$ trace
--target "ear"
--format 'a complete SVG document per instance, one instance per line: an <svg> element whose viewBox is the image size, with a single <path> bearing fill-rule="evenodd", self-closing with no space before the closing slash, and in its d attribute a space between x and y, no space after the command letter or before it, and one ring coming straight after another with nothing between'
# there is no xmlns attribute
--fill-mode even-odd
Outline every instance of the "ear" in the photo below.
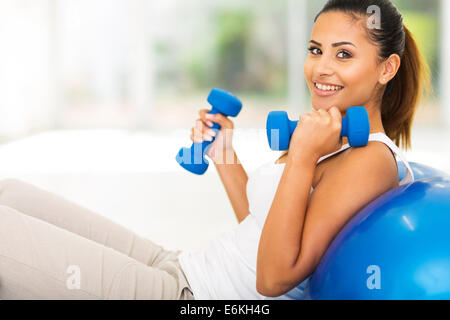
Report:
<svg viewBox="0 0 450 320"><path fill-rule="evenodd" d="M386 85L390 80L394 78L397 73L399 68L400 68L401 62L400 56L396 54L392 54L383 64L384 64L383 71L380 77L379 78L379 83L382 85Z"/></svg>

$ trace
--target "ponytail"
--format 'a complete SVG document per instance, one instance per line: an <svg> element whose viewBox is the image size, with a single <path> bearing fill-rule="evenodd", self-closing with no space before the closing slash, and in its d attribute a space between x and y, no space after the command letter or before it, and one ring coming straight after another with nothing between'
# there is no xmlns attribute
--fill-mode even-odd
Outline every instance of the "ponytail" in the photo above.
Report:
<svg viewBox="0 0 450 320"><path fill-rule="evenodd" d="M430 70L424 58L419 50L411 32L403 24L405 35L405 48L398 73L388 84L383 96L381 111L383 125L387 135L395 142L397 146L406 150L411 148L411 129L415 114L425 89L426 96L430 93L431 89L430 80Z"/></svg>

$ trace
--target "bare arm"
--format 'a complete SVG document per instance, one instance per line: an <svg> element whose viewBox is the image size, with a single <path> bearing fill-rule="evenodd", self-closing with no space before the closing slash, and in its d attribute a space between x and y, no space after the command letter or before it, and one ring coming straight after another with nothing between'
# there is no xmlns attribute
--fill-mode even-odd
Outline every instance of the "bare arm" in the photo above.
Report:
<svg viewBox="0 0 450 320"><path fill-rule="evenodd" d="M286 280L282 276L289 277L293 274L292 270L296 264L300 253L302 233L304 224L308 199L314 175L315 167L315 159L306 157L296 164L292 164L289 160L284 170L274 199L263 228L258 250L257 265L257 290L262 294L268 296L276 296L285 292L286 284L282 283L281 279Z"/></svg>
<svg viewBox="0 0 450 320"><path fill-rule="evenodd" d="M395 186L397 178L396 165L389 150L382 143L370 142L365 148L354 148L347 152L333 169L325 172L308 199L317 162L320 157L340 148L342 144L339 137L341 130L341 114L335 106L328 111L321 109L302 116L300 120L303 125L297 127L292 136L287 162L276 193L264 225L259 244L257 262L257 290L264 296L278 296L288 291L307 278L314 270L333 239L350 219L364 206Z"/></svg>
<svg viewBox="0 0 450 320"><path fill-rule="evenodd" d="M249 206L246 189L248 178L247 174L239 160L235 151L231 149L223 157L225 161L214 161L215 165L225 189L239 223L246 218L249 213Z"/></svg>
<svg viewBox="0 0 450 320"><path fill-rule="evenodd" d="M333 171L325 174L312 193L309 205L307 198L311 185L314 167L312 159L304 159L295 164L288 162L280 182L275 198L264 226L259 246L257 270L257 288L263 295L278 296L290 290L308 277L314 270L334 238L348 221L360 210L366 205L387 191L395 187L396 169L392 162L390 151L383 150L384 146L370 143L366 148L352 149Z"/></svg>
<svg viewBox="0 0 450 320"><path fill-rule="evenodd" d="M192 133L191 137L192 141L200 143L205 139L211 141L210 129L208 127L212 127L214 121L221 126L220 132L216 132L216 137L207 152L208 157L213 161L215 165L235 213L237 219L239 223L249 214L249 206L246 191L246 187L248 179L247 175L236 154L232 145L233 130L234 126L233 122L223 115L219 114L210 115L208 109L203 109L199 111L200 118L197 122L196 127L192 129Z"/></svg>

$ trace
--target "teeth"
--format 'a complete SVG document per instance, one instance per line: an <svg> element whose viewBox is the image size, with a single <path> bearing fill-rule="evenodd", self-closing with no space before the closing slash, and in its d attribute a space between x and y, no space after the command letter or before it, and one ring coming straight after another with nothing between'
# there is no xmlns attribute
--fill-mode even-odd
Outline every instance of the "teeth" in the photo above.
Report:
<svg viewBox="0 0 450 320"><path fill-rule="evenodd" d="M340 90L344 87L338 86L329 86L316 83L314 83L316 87L320 89L320 90L329 91L335 91Z"/></svg>

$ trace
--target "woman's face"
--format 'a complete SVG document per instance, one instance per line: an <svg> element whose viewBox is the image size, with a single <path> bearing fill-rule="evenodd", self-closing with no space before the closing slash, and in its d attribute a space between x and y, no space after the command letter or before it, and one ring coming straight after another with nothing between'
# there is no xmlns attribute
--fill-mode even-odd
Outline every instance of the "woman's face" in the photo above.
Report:
<svg viewBox="0 0 450 320"><path fill-rule="evenodd" d="M338 12L327 12L319 16L313 28L309 45L310 51L304 65L304 72L311 94L313 106L315 110L323 109L327 110L333 106L337 107L344 113L347 108L353 106L373 106L375 102L377 85L381 74L380 64L377 63L377 47L368 41L366 32L362 23L357 23L344 13ZM334 91L324 91L316 88L315 83L326 85L335 85ZM323 90L329 87L322 87Z"/></svg>

